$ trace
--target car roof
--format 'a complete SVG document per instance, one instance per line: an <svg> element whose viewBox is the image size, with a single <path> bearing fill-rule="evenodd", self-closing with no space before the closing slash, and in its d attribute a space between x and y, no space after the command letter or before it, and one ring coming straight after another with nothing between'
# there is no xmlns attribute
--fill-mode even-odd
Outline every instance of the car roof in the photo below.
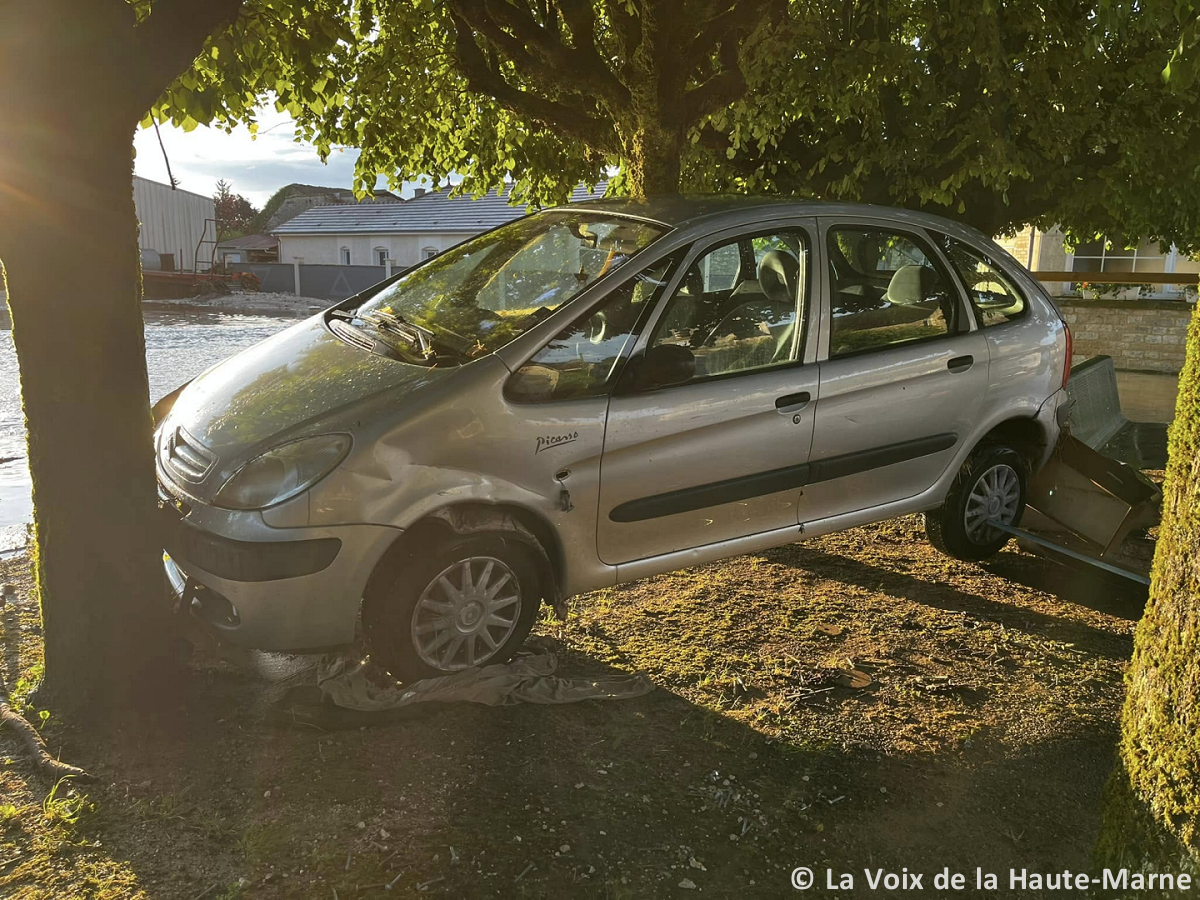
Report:
<svg viewBox="0 0 1200 900"><path fill-rule="evenodd" d="M709 194L651 196L645 199L617 198L576 202L557 209L586 210L640 218L681 230L698 226L708 230L745 223L747 213L758 211L775 216L862 216L887 219L920 227L930 227L941 231L991 243L991 239L973 227L937 215L900 208L857 203L802 200L789 197Z"/></svg>

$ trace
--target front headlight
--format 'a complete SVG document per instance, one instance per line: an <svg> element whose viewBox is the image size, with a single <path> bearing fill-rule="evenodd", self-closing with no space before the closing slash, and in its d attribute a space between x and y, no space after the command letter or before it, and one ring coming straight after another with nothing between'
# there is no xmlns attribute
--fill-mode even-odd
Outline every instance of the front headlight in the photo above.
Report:
<svg viewBox="0 0 1200 900"><path fill-rule="evenodd" d="M217 493L214 502L218 507L241 510L261 509L287 500L309 488L332 471L343 460L352 442L349 435L331 434L297 440L274 448L249 461L230 477Z"/></svg>

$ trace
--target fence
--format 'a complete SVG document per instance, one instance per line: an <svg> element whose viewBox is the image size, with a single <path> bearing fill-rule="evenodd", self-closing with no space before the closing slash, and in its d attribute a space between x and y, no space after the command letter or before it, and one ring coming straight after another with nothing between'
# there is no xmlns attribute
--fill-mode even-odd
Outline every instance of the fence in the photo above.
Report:
<svg viewBox="0 0 1200 900"><path fill-rule="evenodd" d="M301 265L299 267L299 294L306 297L335 302L356 294L383 280L387 275L383 266L357 265ZM229 271L254 273L260 280L260 290L266 292L297 293L295 265L287 263L229 263Z"/></svg>

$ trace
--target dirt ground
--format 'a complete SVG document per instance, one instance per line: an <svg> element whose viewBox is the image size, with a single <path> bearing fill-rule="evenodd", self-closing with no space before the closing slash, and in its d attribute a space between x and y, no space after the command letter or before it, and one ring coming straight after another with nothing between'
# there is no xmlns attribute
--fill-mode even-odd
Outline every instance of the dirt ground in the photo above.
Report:
<svg viewBox="0 0 1200 900"><path fill-rule="evenodd" d="M868 890L861 870L879 867L934 872L1086 869L1097 826L1101 788L1111 765L1125 664L1145 594L1010 548L992 562L975 566L942 558L925 542L919 517L910 517L579 597L565 625L546 618L537 630L559 642L562 675L643 670L658 688L643 698L555 706L455 707L389 726L332 732L287 722L273 705L288 684L265 656L255 671L200 658L170 720L100 739L50 715L43 730L53 751L99 776L98 784L50 791L4 734L0 744L0 896L22 898L99 897L232 898L435 896L544 898L771 897L796 896L788 877L794 866L855 872L857 891L808 891L821 897L890 896ZM0 580L17 584L18 597L2 613L7 683L19 695L38 659L38 628L23 561L0 562ZM848 686L851 668L870 676L869 686Z"/></svg>

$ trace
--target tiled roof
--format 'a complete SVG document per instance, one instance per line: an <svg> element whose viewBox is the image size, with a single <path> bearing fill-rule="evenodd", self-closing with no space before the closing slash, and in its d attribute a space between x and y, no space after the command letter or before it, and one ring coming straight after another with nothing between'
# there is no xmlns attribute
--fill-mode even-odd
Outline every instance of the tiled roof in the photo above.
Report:
<svg viewBox="0 0 1200 900"><path fill-rule="evenodd" d="M525 215L525 207L508 205L511 188L505 188L502 193L492 192L476 200L469 195L448 198L446 190L430 192L402 203L365 203L324 205L311 208L280 225L274 233L278 235L305 234L479 233ZM581 185L572 193L571 202L598 198L604 195L606 183L601 181L593 192Z"/></svg>
<svg viewBox="0 0 1200 900"><path fill-rule="evenodd" d="M275 236L257 234L243 236L218 243L218 248L225 249L271 250L278 249L279 241Z"/></svg>

